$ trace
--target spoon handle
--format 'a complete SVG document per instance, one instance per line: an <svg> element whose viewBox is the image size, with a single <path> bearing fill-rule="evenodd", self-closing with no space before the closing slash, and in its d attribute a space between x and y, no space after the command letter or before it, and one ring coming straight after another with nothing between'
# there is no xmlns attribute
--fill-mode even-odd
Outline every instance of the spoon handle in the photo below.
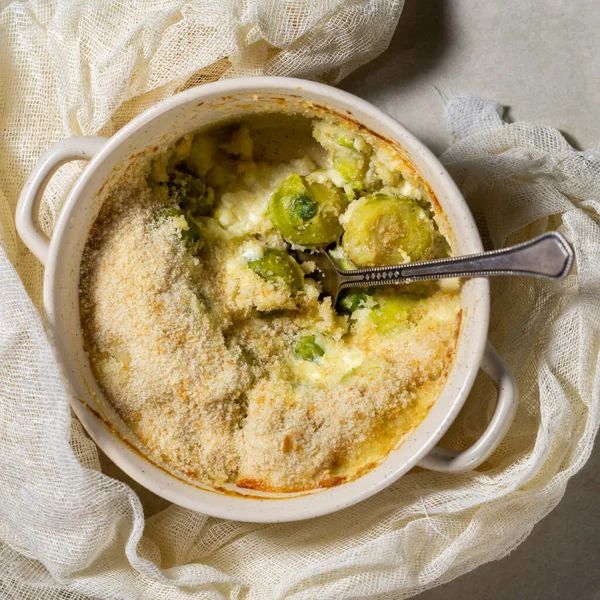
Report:
<svg viewBox="0 0 600 600"><path fill-rule="evenodd" d="M499 275L525 275L558 280L564 278L570 271L574 258L573 250L563 236L556 232L549 232L529 241L502 249L478 254L434 260L395 266L368 268L340 272L340 288L400 283L418 280L429 280L453 277L485 277Z"/></svg>

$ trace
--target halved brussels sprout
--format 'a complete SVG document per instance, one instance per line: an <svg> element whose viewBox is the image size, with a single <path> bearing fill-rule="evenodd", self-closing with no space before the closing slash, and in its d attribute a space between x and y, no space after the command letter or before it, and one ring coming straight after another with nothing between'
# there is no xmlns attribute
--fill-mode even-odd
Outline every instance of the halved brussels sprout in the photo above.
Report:
<svg viewBox="0 0 600 600"><path fill-rule="evenodd" d="M304 178L294 174L289 176L272 196L269 205L269 214L274 227L290 242L305 246L325 246L338 239L343 230L338 218L343 207L341 197L337 191L324 184L314 183L308 184Z"/></svg>
<svg viewBox="0 0 600 600"><path fill-rule="evenodd" d="M377 266L398 264L422 258L431 250L434 242L434 228L431 220L415 200L405 197L399 198L384 194L377 194L358 201L360 203L351 212L344 226L345 230L342 240L342 248L356 266Z"/></svg>
<svg viewBox="0 0 600 600"><path fill-rule="evenodd" d="M394 296L385 296L378 299L378 305L371 310L370 318L379 332L384 335L401 325L405 325L418 305L422 297L416 295L406 294L401 294Z"/></svg>
<svg viewBox="0 0 600 600"><path fill-rule="evenodd" d="M180 170L175 170L171 174L167 184L170 196L184 211L189 212L197 216L206 216L210 214L214 203L214 190L206 185L201 179L193 175Z"/></svg>
<svg viewBox="0 0 600 600"><path fill-rule="evenodd" d="M297 262L284 251L277 250L269 248L264 253L262 257L258 259L250 261L247 266L264 279L276 283L281 281L288 286L301 289L303 284L303 272Z"/></svg>
<svg viewBox="0 0 600 600"><path fill-rule="evenodd" d="M301 359L313 362L316 361L324 355L325 351L316 341L316 336L313 334L301 338L297 341L294 347L294 353Z"/></svg>

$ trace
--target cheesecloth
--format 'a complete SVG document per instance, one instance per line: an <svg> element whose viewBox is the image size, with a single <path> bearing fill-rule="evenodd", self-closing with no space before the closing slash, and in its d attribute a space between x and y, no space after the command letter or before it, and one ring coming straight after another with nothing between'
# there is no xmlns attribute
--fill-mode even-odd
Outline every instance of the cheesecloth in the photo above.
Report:
<svg viewBox="0 0 600 600"><path fill-rule="evenodd" d="M494 456L475 472L451 475L415 470L372 499L333 515L294 524L260 525L217 520L171 505L145 519L143 502L131 487L102 473L98 451L72 417L53 354L37 309L41 306L42 268L15 236L14 214L18 193L35 161L52 142L69 135L111 134L146 107L182 89L223 77L258 74L293 75L334 83L386 47L402 8L403 0L251 0L127 2L123 0L55 2L4 2L0 8L0 563L0 597L12 599L277 599L405 598L509 553L560 500L567 482L588 459L599 422L600 268L600 151L575 152L556 130L531 124L502 122L500 105L476 98L452 98L446 103L455 144L442 156L496 247L557 227L575 245L578 271L561 284L522 279L493 280L491 339L517 375L521 391L520 407L513 427ZM445 443L463 449L478 437L491 413L492 386L481 378ZM81 165L73 163L61 168L45 195L42 217L47 232Z"/></svg>

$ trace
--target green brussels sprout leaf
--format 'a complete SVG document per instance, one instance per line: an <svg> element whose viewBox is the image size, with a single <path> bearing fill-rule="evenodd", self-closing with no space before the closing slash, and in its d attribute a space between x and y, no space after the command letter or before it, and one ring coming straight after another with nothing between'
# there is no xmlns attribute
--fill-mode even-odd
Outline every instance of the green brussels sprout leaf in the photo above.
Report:
<svg viewBox="0 0 600 600"><path fill-rule="evenodd" d="M303 360L314 362L321 358L325 354L325 350L316 342L316 337L313 333L313 335L304 336L297 341L294 347L294 352L297 357Z"/></svg>

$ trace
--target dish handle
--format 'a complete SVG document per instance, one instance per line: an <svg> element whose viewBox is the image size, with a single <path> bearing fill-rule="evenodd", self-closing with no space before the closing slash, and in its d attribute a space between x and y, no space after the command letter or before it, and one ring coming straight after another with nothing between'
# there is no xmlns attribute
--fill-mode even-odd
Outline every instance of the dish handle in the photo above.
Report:
<svg viewBox="0 0 600 600"><path fill-rule="evenodd" d="M460 452L453 451L437 446L417 464L421 467L435 471L458 473L474 469L484 462L494 451L508 431L516 413L518 398L518 387L513 375L492 345L488 340L481 366L482 371L490 377L497 390L498 396L495 412L488 426L481 437L469 448Z"/></svg>
<svg viewBox="0 0 600 600"><path fill-rule="evenodd" d="M40 227L38 220L38 213L43 192L54 173L63 165L73 160L90 160L107 144L108 138L93 136L81 136L68 138L55 143L40 159L34 167L25 184L18 201L15 220L18 233L25 244L38 259L45 266L50 240Z"/></svg>

